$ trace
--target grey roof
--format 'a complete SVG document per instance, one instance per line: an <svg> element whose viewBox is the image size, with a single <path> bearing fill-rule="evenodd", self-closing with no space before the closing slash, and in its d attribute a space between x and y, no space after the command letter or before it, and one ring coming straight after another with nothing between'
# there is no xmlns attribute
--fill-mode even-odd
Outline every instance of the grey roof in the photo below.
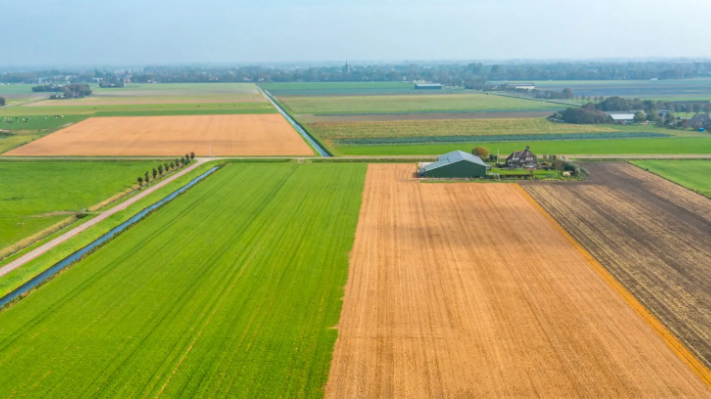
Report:
<svg viewBox="0 0 711 399"><path fill-rule="evenodd" d="M423 87L438 87L443 86L439 83L415 83L416 86Z"/></svg>
<svg viewBox="0 0 711 399"><path fill-rule="evenodd" d="M461 161L466 161L478 164L483 166L487 166L480 157L458 150L439 156L438 161L425 165L421 170L421 172L429 171L447 165Z"/></svg>
<svg viewBox="0 0 711 399"><path fill-rule="evenodd" d="M613 120L627 120L634 119L634 114L610 114Z"/></svg>

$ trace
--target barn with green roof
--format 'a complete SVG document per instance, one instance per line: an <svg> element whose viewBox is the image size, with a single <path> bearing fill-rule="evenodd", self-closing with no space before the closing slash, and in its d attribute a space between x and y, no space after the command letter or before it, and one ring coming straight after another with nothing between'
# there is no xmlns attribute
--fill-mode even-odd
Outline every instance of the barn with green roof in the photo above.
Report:
<svg viewBox="0 0 711 399"><path fill-rule="evenodd" d="M487 175L488 165L484 163L480 157L461 151L455 151L439 156L437 161L425 165L418 170L419 177L446 178L462 178L483 177Z"/></svg>

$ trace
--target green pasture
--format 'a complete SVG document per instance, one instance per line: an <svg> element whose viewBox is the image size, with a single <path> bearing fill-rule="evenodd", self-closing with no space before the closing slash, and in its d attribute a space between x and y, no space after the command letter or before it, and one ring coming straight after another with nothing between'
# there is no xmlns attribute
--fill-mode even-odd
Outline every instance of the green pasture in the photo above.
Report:
<svg viewBox="0 0 711 399"><path fill-rule="evenodd" d="M407 89L414 88L414 83L410 82L282 82L274 83L259 83L259 86L264 89L270 91L306 90L332 90L355 89Z"/></svg>
<svg viewBox="0 0 711 399"><path fill-rule="evenodd" d="M294 114L313 114L317 115L340 114L403 114L436 112L440 113L453 112L510 112L514 111L559 110L565 106L539 101L476 93L466 94L411 95L365 96L290 96L280 97L280 102Z"/></svg>
<svg viewBox="0 0 711 399"><path fill-rule="evenodd" d="M262 113L277 113L276 109L268 102L258 102L254 103L243 102L239 103L213 103L191 104L126 104L104 105L56 106L25 106L0 109L0 119L4 116L20 116L65 115L110 116L138 116L161 115L189 115L212 114L239 114Z"/></svg>
<svg viewBox="0 0 711 399"><path fill-rule="evenodd" d="M136 162L108 161L0 161L0 251L71 216L67 214L56 214L60 212L77 212L90 207L136 184L137 177L157 166L159 162L145 161Z"/></svg>
<svg viewBox="0 0 711 399"><path fill-rule="evenodd" d="M348 254L353 244L366 168L366 164L341 164L337 165L281 163L229 165L0 314L0 396L47 397L107 396L125 397L321 397L326 382L348 270Z"/></svg>
<svg viewBox="0 0 711 399"><path fill-rule="evenodd" d="M641 160L639 161L632 161L633 164L650 171L660 176L706 196L711 197L711 161L705 160Z"/></svg>
<svg viewBox="0 0 711 399"><path fill-rule="evenodd" d="M397 155L435 155L442 154L456 150L470 151L477 146L487 147L492 153L500 152L507 155L514 151L522 150L528 144L536 154L600 155L663 154L711 154L711 136L707 137L686 137L634 139L600 140L573 140L551 141L509 142L477 142L413 145L350 146L346 147L337 147L332 149L336 155L359 155L374 156Z"/></svg>

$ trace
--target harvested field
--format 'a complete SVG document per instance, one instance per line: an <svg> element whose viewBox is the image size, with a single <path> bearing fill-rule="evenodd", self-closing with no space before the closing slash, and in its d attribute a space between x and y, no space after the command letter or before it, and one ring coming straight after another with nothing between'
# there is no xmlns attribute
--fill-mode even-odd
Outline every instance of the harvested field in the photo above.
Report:
<svg viewBox="0 0 711 399"><path fill-rule="evenodd" d="M600 276L579 249L517 184L420 184L412 179L412 165L370 165L351 260L346 293L326 396L330 398L384 397L395 398L585 397L590 398L711 398L710 390L637 313Z"/></svg>
<svg viewBox="0 0 711 399"><path fill-rule="evenodd" d="M301 137L280 114L268 114L248 115L210 115L155 117L114 117L92 118L49 135L7 153L12 156L178 156L193 151L197 156L306 155L313 155L313 152Z"/></svg>
<svg viewBox="0 0 711 399"><path fill-rule="evenodd" d="M400 121L423 120L447 120L455 118L458 119L499 119L522 118L544 118L551 115L552 111L533 111L531 112L474 112L468 113L464 112L455 114L449 113L433 113L411 114L357 115L314 115L310 114L296 115L299 121L306 124L315 123L346 122L381 122Z"/></svg>
<svg viewBox="0 0 711 399"><path fill-rule="evenodd" d="M531 184L524 187L545 208L612 274L699 358L708 368L711 364L711 259L711 200L629 164L619 163L589 163L584 166L590 171L592 183L576 185Z"/></svg>

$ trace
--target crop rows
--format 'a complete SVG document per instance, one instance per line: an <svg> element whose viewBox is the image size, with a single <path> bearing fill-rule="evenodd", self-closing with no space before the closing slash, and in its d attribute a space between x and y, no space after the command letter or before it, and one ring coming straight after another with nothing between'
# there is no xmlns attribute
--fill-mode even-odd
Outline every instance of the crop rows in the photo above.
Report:
<svg viewBox="0 0 711 399"><path fill-rule="evenodd" d="M412 137L390 137L366 139L354 139L334 140L334 143L338 146L392 145L413 144L459 143L476 141L481 142L546 141L569 140L625 139L652 138L672 137L670 135L661 133L641 132L619 132L617 133L585 133L553 134L527 134L505 135L458 136L434 136Z"/></svg>
<svg viewBox="0 0 711 399"><path fill-rule="evenodd" d="M294 114L315 114L319 115L348 114L384 114L436 112L473 112L477 111L488 112L498 111L505 112L527 110L555 110L563 108L561 105L537 101L474 93L462 94L403 95L371 96L288 96L280 98L283 104Z"/></svg>
<svg viewBox="0 0 711 399"><path fill-rule="evenodd" d="M319 397L325 383L338 320L359 207L365 167L361 165L232 164L227 167L9 309L0 314L0 398L21 394L25 397L238 397Z"/></svg>

